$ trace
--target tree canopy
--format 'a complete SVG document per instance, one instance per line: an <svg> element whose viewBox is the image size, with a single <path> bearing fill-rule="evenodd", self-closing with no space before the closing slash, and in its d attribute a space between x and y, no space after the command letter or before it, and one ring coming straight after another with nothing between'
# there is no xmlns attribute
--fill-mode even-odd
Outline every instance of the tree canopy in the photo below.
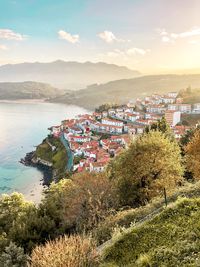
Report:
<svg viewBox="0 0 200 267"><path fill-rule="evenodd" d="M118 190L118 197L122 205L127 205L136 206L142 203L161 193L164 187L170 190L176 186L182 180L183 168L181 162L180 148L176 142L170 142L166 135L158 131L152 131L142 136L137 138L124 153L122 153L113 160L108 168L108 174L111 180L115 183Z"/></svg>

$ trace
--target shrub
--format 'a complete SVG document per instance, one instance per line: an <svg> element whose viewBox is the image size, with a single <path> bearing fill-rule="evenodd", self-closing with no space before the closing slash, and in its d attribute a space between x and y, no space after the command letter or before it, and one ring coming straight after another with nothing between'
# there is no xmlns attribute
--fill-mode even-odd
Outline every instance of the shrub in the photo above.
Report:
<svg viewBox="0 0 200 267"><path fill-rule="evenodd" d="M98 254L95 248L95 244L90 237L72 236L69 237L65 236L54 241L50 241L45 244L45 246L40 246L35 248L32 253L31 258L31 262L28 267L88 267L93 267L98 266L99 262Z"/></svg>

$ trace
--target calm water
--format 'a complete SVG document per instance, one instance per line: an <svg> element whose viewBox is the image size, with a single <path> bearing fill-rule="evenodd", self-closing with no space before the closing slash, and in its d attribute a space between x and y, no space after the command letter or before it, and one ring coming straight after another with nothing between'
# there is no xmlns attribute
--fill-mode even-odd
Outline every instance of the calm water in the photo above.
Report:
<svg viewBox="0 0 200 267"><path fill-rule="evenodd" d="M67 106L58 104L44 103L0 103L0 193L8 193L15 191L26 193L26 189L32 184L42 179L42 174L34 168L30 167L26 167L19 163L20 158L24 157L26 153L32 151L35 145L37 145L45 138L48 133L48 127L59 124L61 120L68 118L72 118L79 114L86 113L86 110L75 106Z"/></svg>

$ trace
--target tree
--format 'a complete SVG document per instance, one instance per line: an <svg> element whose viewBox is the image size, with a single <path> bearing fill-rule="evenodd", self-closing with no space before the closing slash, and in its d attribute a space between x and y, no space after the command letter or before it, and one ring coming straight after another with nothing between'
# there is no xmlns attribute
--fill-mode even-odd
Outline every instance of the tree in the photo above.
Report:
<svg viewBox="0 0 200 267"><path fill-rule="evenodd" d="M181 138L180 140L180 144L182 148L188 144L192 139L193 138L196 131L200 130L200 126L198 123L195 129L195 127L194 127L190 129L187 131L186 132ZM184 153L184 150L183 151Z"/></svg>
<svg viewBox="0 0 200 267"><path fill-rule="evenodd" d="M73 181L77 188L76 197L72 203L74 203L75 210L79 210L76 219L77 225L77 229L79 232L91 230L93 228L101 221L112 212L114 208L118 206L115 196L115 189L112 183L104 173L100 173L98 174L85 172L74 176Z"/></svg>
<svg viewBox="0 0 200 267"><path fill-rule="evenodd" d="M9 246L6 247L4 252L0 255L0 267L25 267L27 262L28 257L24 254L24 252L23 248L19 247L18 247L12 242L10 242Z"/></svg>
<svg viewBox="0 0 200 267"><path fill-rule="evenodd" d="M183 168L181 164L181 159L180 148L176 142L172 142L162 133L158 131L152 131L138 138L130 145L129 149L117 156L110 164L108 168L108 175L117 188L118 194L116 195L122 205L136 206L144 203L153 197L162 193L164 188L170 190L175 187L182 180Z"/></svg>
<svg viewBox="0 0 200 267"><path fill-rule="evenodd" d="M159 131L163 133L163 134L167 136L166 137L170 138L170 140L174 141L175 139L174 135L170 127L165 118L166 117L162 117L161 119L154 123L149 126L148 125L145 129L145 132L148 133L153 130L155 131Z"/></svg>
<svg viewBox="0 0 200 267"><path fill-rule="evenodd" d="M186 165L187 171L191 172L193 176L193 178L199 180L200 178L200 129L197 129L194 134L193 136L184 148L185 153Z"/></svg>
<svg viewBox="0 0 200 267"><path fill-rule="evenodd" d="M13 193L10 195L5 195L7 194L2 195L1 199L0 200L0 231L7 233L8 233L12 226L14 221L16 220L18 216L25 212L26 212L27 208L33 205L29 202L25 201L23 195L18 193Z"/></svg>

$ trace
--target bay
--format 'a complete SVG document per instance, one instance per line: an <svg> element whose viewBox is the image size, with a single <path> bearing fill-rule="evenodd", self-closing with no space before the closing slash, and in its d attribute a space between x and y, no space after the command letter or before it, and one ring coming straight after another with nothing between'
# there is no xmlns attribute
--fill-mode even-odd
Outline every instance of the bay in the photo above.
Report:
<svg viewBox="0 0 200 267"><path fill-rule="evenodd" d="M0 102L0 194L5 193L10 193L16 191L21 192L27 196L27 198L34 201L40 195L42 188L40 180L42 179L42 173L35 168L31 167L27 167L18 162L19 160L24 157L26 153L34 150L36 145L37 145L47 136L49 127L53 125L59 125L62 120L72 118L80 114L88 113L85 109L75 106L70 106L59 104L40 102L35 101L23 102L17 101L19 102Z"/></svg>

